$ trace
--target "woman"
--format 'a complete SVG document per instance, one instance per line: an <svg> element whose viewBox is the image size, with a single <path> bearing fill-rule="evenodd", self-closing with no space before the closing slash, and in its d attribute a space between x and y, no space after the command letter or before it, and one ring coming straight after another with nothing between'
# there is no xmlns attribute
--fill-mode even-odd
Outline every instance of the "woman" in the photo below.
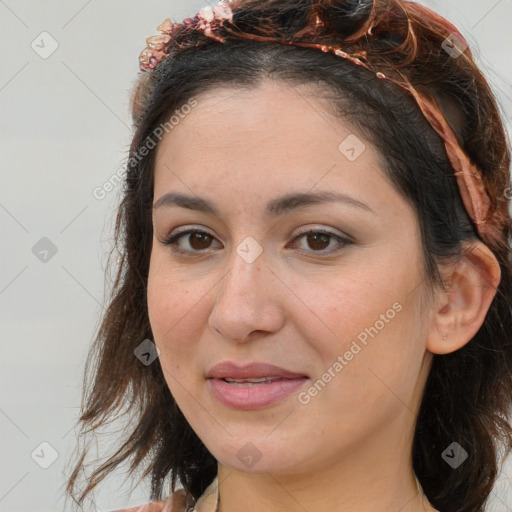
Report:
<svg viewBox="0 0 512 512"><path fill-rule="evenodd" d="M512 398L512 276L508 203L510 154L495 98L456 27L423 6L401 0L349 1L248 0L217 4L178 24L166 19L140 56L142 73L134 91L132 109L135 129L115 232L122 256L110 304L91 354L99 363L80 421L97 429L124 404L138 407L126 443L90 477L79 502L120 463L133 456L132 471L149 455L146 473L152 477L152 504L126 510L257 511L483 511L500 468L498 442L511 452L512 428L509 415ZM85 450L67 484L71 495L86 454ZM171 474L170 490L164 492L164 481Z"/></svg>

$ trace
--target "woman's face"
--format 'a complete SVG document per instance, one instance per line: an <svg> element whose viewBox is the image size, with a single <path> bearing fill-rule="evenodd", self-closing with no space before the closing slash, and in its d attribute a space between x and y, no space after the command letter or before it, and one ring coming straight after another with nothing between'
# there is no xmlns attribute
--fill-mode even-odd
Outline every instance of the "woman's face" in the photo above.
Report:
<svg viewBox="0 0 512 512"><path fill-rule="evenodd" d="M411 207L387 180L375 149L346 122L332 117L309 90L269 81L253 90L216 89L195 98L197 102L161 140L156 160L153 219L154 234L148 282L148 305L152 331L167 384L190 425L219 463L239 471L285 473L313 471L357 453L359 457L399 457L412 437L418 404L432 360L424 345L431 326L425 300L426 287L418 224ZM261 363L275 366L292 374L273 369L259 373L253 368L239 374L229 369L223 376L279 377L271 383L229 383L220 378L208 378L213 366L228 362L238 366ZM188 196L188 201L174 201L167 193ZM174 246L163 243L174 236Z"/></svg>

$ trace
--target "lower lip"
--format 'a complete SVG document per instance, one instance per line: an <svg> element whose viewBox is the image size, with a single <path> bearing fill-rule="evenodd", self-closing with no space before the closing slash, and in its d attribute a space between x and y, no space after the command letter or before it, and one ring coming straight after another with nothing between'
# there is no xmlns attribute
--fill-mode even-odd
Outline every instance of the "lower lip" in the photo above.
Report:
<svg viewBox="0 0 512 512"><path fill-rule="evenodd" d="M264 384L256 384L244 386L230 384L222 379L208 379L209 384L213 394L220 402L229 407L237 409L248 410L264 407L276 402L296 391L309 379L305 378L278 380Z"/></svg>

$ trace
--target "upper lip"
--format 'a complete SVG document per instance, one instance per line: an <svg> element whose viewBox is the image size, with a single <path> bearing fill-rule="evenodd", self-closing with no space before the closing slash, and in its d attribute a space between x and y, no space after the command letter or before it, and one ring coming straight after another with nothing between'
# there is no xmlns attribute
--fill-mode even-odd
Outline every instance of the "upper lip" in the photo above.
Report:
<svg viewBox="0 0 512 512"><path fill-rule="evenodd" d="M255 362L242 366L238 365L233 362L227 361L215 365L207 372L206 377L208 379L214 378L218 379L229 378L237 379L252 378L276 377L290 379L306 377L306 375L293 372L274 365L261 362Z"/></svg>

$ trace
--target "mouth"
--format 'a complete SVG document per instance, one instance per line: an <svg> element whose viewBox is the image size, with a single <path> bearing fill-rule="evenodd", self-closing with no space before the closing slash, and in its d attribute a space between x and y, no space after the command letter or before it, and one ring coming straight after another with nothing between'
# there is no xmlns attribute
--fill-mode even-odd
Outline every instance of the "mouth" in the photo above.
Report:
<svg viewBox="0 0 512 512"><path fill-rule="evenodd" d="M308 378L306 374L297 373L271 364L260 362L256 362L241 366L233 362L227 361L214 366L206 373L206 378L223 379L233 382L241 382L254 383L265 382L280 379L289 379Z"/></svg>
<svg viewBox="0 0 512 512"><path fill-rule="evenodd" d="M268 384L276 381L291 380L295 379L286 379L278 377L271 377L269 378L254 378L238 379L228 378L220 379L232 385L244 387L259 385L264 384Z"/></svg>
<svg viewBox="0 0 512 512"><path fill-rule="evenodd" d="M309 376L264 363L253 363L249 365L239 366L231 362L226 362L215 366L208 372L206 376L210 391L217 400L226 406L233 409L250 410L265 407L280 401L299 389L309 380Z"/></svg>

